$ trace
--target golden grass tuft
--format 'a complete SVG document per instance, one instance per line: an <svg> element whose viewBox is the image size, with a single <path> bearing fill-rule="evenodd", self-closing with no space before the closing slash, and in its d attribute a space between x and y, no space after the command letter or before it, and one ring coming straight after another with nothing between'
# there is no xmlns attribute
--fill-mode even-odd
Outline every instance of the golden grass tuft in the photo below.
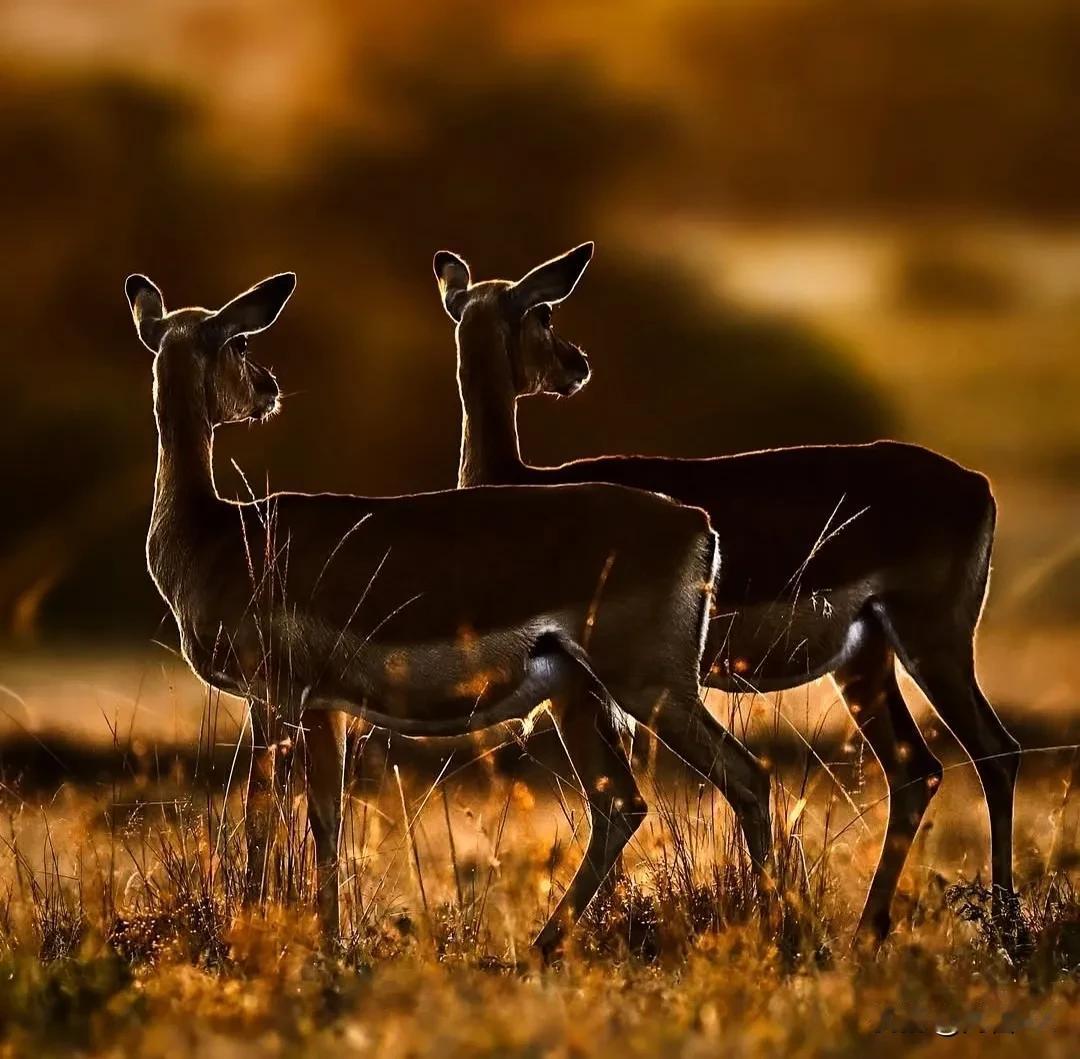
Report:
<svg viewBox="0 0 1080 1059"><path fill-rule="evenodd" d="M447 763L397 772L373 741L348 799L343 839L343 943L339 953L320 952L312 907L314 867L298 755L285 755L264 899L244 906L243 767L228 746L217 758L204 752L194 774L114 740L120 775L109 785L71 784L36 802L6 777L0 837L0 1054L207 1055L507 1056L800 1055L926 1051L1070 1054L1080 1023L1080 904L1074 864L1047 869L1066 808L1059 796L1071 761L1042 760L1035 795L1021 800L1017 844L1025 884L1021 907L1031 944L1023 960L1008 956L995 929L976 859L984 845L981 810L954 769L914 850L897 907L895 935L879 955L849 951L849 937L881 837L881 785L861 760L832 762L811 736L804 761L777 767L775 890L759 893L723 800L654 750L645 793L652 810L624 862L586 913L559 968L543 969L527 947L580 859L587 828L577 793L543 748L542 727L509 777L488 768L490 756L463 772Z"/></svg>

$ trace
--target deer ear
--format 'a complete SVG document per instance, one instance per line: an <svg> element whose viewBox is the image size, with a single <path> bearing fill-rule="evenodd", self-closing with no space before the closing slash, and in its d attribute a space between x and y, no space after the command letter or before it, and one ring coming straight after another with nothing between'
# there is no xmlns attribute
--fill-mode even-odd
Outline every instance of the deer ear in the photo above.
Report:
<svg viewBox="0 0 1080 1059"><path fill-rule="evenodd" d="M290 271L265 279L229 302L210 318L220 330L222 344L239 335L249 335L263 331L273 324L296 288L296 275Z"/></svg>
<svg viewBox="0 0 1080 1059"><path fill-rule="evenodd" d="M455 322L459 322L464 309L465 295L471 283L471 277L469 267L463 259L449 251L439 251L434 255L433 266L439 287L445 311Z"/></svg>
<svg viewBox="0 0 1080 1059"><path fill-rule="evenodd" d="M594 242L587 242L535 268L516 283L510 292L513 303L521 314L540 304L558 304L570 295L593 256Z"/></svg>
<svg viewBox="0 0 1080 1059"><path fill-rule="evenodd" d="M162 320L165 314L164 302L160 291L152 281L140 274L132 274L125 280L125 291L139 338L150 351L157 354L162 336Z"/></svg>

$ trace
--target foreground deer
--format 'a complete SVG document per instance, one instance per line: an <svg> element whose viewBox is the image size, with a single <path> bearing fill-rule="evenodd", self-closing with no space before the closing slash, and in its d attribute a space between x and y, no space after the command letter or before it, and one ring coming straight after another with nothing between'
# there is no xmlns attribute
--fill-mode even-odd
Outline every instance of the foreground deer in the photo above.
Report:
<svg viewBox="0 0 1080 1059"><path fill-rule="evenodd" d="M891 794L886 836L855 936L881 940L890 932L890 906L913 838L942 777L942 768L915 725L897 684L894 659L898 657L976 765L989 807L994 904L999 916L1014 909L1011 836L1018 748L976 683L973 640L986 591L996 508L986 478L924 448L899 443L791 448L707 460L620 456L581 460L555 467L529 467L520 456L516 417L517 398L541 394L572 396L589 381L590 367L582 351L553 332L550 308L570 295L593 254L590 242L538 267L516 283L501 280L472 283L467 263L448 251L435 254L434 266L445 310L456 325L459 390L464 411L458 485L605 481L654 490L707 510L719 534L724 577L717 581L713 618L705 650L706 684L729 692L786 690L831 672L855 721L880 762ZM701 769L702 751L687 758Z"/></svg>
<svg viewBox="0 0 1080 1059"><path fill-rule="evenodd" d="M126 290L139 337L154 354L154 401L159 440L158 466L147 552L149 571L178 623L183 656L201 679L216 688L274 706L283 717L306 724L309 818L316 846L319 911L326 935L337 936L339 848L346 712L406 736L453 736L521 718L548 702L589 805L592 830L583 862L536 944L549 954L586 905L647 812L609 714L611 700L645 723L658 714L673 731L693 732L708 720L699 699L698 675L716 558L715 540L704 513L644 492L609 486L478 489L384 499L277 493L255 503L233 503L217 496L212 471L212 433L219 424L263 419L278 408L279 390L272 374L246 357L247 337L269 328L292 293L296 277L286 274L263 281L215 312L193 307L167 313L159 290L142 275L128 278ZM770 834L767 797L740 755L724 751L721 768L731 797L746 805L747 841L757 864L765 861Z"/></svg>

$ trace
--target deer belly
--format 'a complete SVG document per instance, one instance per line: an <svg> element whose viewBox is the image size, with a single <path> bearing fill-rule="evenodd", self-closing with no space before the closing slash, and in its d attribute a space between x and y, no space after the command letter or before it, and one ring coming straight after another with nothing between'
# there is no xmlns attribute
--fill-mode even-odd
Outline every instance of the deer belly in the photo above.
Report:
<svg viewBox="0 0 1080 1059"><path fill-rule="evenodd" d="M812 592L784 600L727 610L721 605L711 621L703 664L705 684L731 692L776 691L799 686L836 670L855 653L865 634L865 608L872 594L868 586L860 585L853 588Z"/></svg>
<svg viewBox="0 0 1080 1059"><path fill-rule="evenodd" d="M373 648L366 653L362 675L363 696L372 709L392 717L420 721L472 716L489 704L509 696L525 679L528 651L514 634L494 634L479 638L463 638L452 643Z"/></svg>

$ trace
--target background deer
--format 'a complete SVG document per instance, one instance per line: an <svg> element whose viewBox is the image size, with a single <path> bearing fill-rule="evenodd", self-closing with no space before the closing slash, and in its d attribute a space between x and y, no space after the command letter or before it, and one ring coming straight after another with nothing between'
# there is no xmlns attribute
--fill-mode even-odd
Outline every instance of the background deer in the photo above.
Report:
<svg viewBox="0 0 1080 1059"><path fill-rule="evenodd" d="M588 803L593 828L583 862L536 943L548 954L586 905L647 811L613 727L609 695L635 718L663 715L668 726L693 731L703 724L698 675L716 558L715 540L704 513L647 493L610 486L478 489L382 499L278 493L256 502L234 503L217 496L212 471L212 435L219 424L266 418L278 408L279 390L272 373L247 358L247 337L270 327L294 289L294 275L266 279L215 312L197 307L166 312L161 293L145 276L130 276L125 287L139 336L154 355L154 402L159 440L157 475L147 549L149 571L179 626L183 656L204 682L304 722L310 823L316 846L320 917L327 935L337 935L338 869L346 712L410 737L457 735L522 718L548 701ZM767 794L741 754L723 746L719 765L729 796L742 806L747 840L756 864L766 860L770 833Z"/></svg>
<svg viewBox="0 0 1080 1059"><path fill-rule="evenodd" d="M890 907L911 843L942 776L942 768L915 724L898 687L894 659L898 657L975 764L989 808L994 904L999 917L1013 910L1012 817L1019 748L977 685L974 661L974 637L987 587L995 520L994 501L986 478L924 448L895 442L783 449L708 459L614 456L580 460L555 467L531 467L520 458L515 402L537 394L572 396L588 382L591 368L583 352L551 329L551 307L568 297L591 259L594 244L587 243L540 266L516 282L497 280L473 283L465 260L444 250L434 257L444 308L456 325L458 380L463 412L459 485L606 481L654 490L707 510L719 535L723 567L705 652L705 683L729 692L782 690L831 673L852 716L880 762L891 795L885 839L855 936L882 939L890 932ZM686 759L700 768L701 752Z"/></svg>

